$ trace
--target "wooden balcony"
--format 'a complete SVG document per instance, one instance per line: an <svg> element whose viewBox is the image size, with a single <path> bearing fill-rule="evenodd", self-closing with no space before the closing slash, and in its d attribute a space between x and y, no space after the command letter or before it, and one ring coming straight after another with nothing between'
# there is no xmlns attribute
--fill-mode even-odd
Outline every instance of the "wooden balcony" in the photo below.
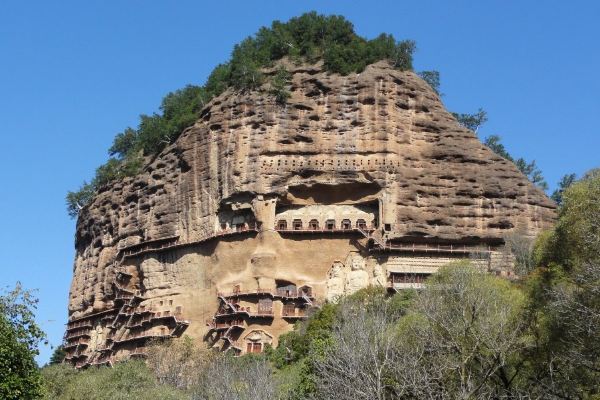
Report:
<svg viewBox="0 0 600 400"><path fill-rule="evenodd" d="M78 347L78 346L82 345L87 346L89 343L90 339L88 338L80 338L77 340L73 341L69 341L66 343L63 346L65 350Z"/></svg>
<svg viewBox="0 0 600 400"><path fill-rule="evenodd" d="M80 330L82 331L67 332L64 337L65 340L70 340L78 338L83 338L87 337L87 338L91 337L91 333L90 330Z"/></svg>
<svg viewBox="0 0 600 400"><path fill-rule="evenodd" d="M83 320L81 321L73 322L68 324L66 329L67 331L71 331L80 328L90 328L90 330L93 326L91 320Z"/></svg>
<svg viewBox="0 0 600 400"><path fill-rule="evenodd" d="M220 318L236 316L244 316L250 318L273 318L273 311L272 307L259 309L258 312L252 312L250 307L242 307L235 305L230 311L224 310L219 310L215 316L215 318Z"/></svg>

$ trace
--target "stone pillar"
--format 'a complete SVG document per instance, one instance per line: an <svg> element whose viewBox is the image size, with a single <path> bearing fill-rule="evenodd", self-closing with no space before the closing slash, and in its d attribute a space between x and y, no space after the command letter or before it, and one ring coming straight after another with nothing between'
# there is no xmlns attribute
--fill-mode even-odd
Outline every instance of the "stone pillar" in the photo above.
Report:
<svg viewBox="0 0 600 400"><path fill-rule="evenodd" d="M265 199L262 195L258 195L252 202L252 209L256 219L262 226L261 230L270 229L274 229L275 223L275 213L276 209L277 199L273 198L269 199Z"/></svg>

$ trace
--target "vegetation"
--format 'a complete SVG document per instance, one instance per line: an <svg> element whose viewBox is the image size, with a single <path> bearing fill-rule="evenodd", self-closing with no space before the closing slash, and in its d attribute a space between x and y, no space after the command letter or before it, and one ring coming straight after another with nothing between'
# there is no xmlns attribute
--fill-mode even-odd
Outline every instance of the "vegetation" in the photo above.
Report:
<svg viewBox="0 0 600 400"><path fill-rule="evenodd" d="M285 57L295 62L315 62L322 59L325 70L344 75L362 71L368 65L380 60L389 60L396 68L404 70L412 69L412 55L416 45L411 41L397 41L392 35L382 34L374 39L368 40L357 35L352 24L341 16L326 16L311 12L284 22L274 21L270 28L263 27L254 35L234 46L230 60L215 67L203 86L188 85L184 88L168 94L163 98L158 112L151 115L141 115L137 128L128 127L116 136L109 150L109 160L97 169L94 179L89 183L84 183L79 190L68 193L66 199L68 214L75 218L81 209L88 204L99 189L112 181L137 174L148 159L156 155L196 121L200 110L214 97L231 88L242 91L262 88L263 84L270 83L270 92L279 104L285 104L290 95L288 91L289 73L280 67L267 83L266 69L274 66L277 61Z"/></svg>
<svg viewBox="0 0 600 400"><path fill-rule="evenodd" d="M490 275L467 260L446 266L428 280L423 290L401 292L392 296L377 288L365 289L334 304L326 304L288 334L281 336L278 347L269 349L261 356L252 355L236 358L202 349L190 339L156 344L150 351L146 365L139 362L120 363L115 369L101 368L77 372L63 365L43 368L44 385L48 398L61 399L155 398L192 399L413 399L420 398L481 399L504 398L589 399L600 398L600 276L600 170L593 170L563 189L558 221L553 229L540 235L534 245L517 236L505 238L516 256L521 279L513 281Z"/></svg>
<svg viewBox="0 0 600 400"><path fill-rule="evenodd" d="M438 71L432 70L430 71L422 71L417 74L422 78L422 79L426 81L438 96L442 96L442 93L440 91L440 74Z"/></svg>
<svg viewBox="0 0 600 400"><path fill-rule="evenodd" d="M456 118L458 122L466 128L473 131L477 134L479 129L488 119L486 111L481 108L474 114L458 113L451 113Z"/></svg>
<svg viewBox="0 0 600 400"><path fill-rule="evenodd" d="M484 139L484 144L498 155L514 163L517 168L536 186L545 191L548 189L548 185L543 176L542 172L538 167L535 160L529 162L522 158L513 158L501 142L501 137L497 135L490 135ZM474 114L452 113L453 115L461 125L477 134L480 128L488 119L486 111L481 108Z"/></svg>
<svg viewBox="0 0 600 400"><path fill-rule="evenodd" d="M89 400L152 400L159 399L172 400L189 399L189 396L174 387L160 384L152 372L143 361L131 361L123 363L119 363L113 368L104 367L100 368L91 368L84 371L78 371L67 365L54 365L43 368L42 373L44 380L44 399L53 400L63 399L76 400L84 399Z"/></svg>
<svg viewBox="0 0 600 400"><path fill-rule="evenodd" d="M576 180L576 174L572 173L573 174L567 174L562 177L558 184L558 188L552 193L551 197L559 206L562 202L562 196L564 191L573 184Z"/></svg>
<svg viewBox="0 0 600 400"><path fill-rule="evenodd" d="M42 380L34 358L38 353L38 345L46 337L34 321L34 311L37 305L37 299L29 292L23 289L19 283L14 289L0 295L0 398L8 400L15 399L21 400L39 398L42 388Z"/></svg>
<svg viewBox="0 0 600 400"><path fill-rule="evenodd" d="M514 159L508 152L503 144L500 142L501 138L497 135L490 135L485 139L484 144L497 154L506 159L514 163L521 172L535 185L544 191L548 189L548 185L543 176L541 171L537 166L535 160L528 162L523 158Z"/></svg>
<svg viewBox="0 0 600 400"><path fill-rule="evenodd" d="M49 361L49 365L56 365L62 363L67 353L63 345L60 345L55 348L54 349L53 353Z"/></svg>

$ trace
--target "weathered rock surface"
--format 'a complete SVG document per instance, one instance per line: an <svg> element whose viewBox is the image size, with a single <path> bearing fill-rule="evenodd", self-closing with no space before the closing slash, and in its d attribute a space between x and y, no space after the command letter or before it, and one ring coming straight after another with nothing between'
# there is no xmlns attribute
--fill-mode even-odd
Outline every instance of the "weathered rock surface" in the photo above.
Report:
<svg viewBox="0 0 600 400"><path fill-rule="evenodd" d="M207 330L204 322L218 310L217 291L230 291L231 286L242 282L242 289L275 286L279 280L312 286L316 300L329 298L349 285L351 292L367 284L381 283L384 261L343 267L350 271L327 281L334 262L345 262L351 252L360 252L366 260L370 256L355 242L362 240L343 234L300 236L274 231L275 225L289 213L288 230L296 211L305 228L311 218L323 229L327 220L336 219L336 229L348 211L353 224L371 214L381 240L432 245L501 245L503 234L517 230L531 237L552 223L555 205L526 179L515 166L483 146L473 133L461 127L445 109L437 95L415 73L395 71L383 61L368 67L363 73L346 76L325 73L317 66L288 66L293 75L290 98L286 106L278 105L266 91L235 93L229 90L212 101L202 112L198 121L144 168L143 174L117 183L99 193L91 205L83 210L77 223L74 275L70 293L69 314L73 321L91 314L123 307L116 299L120 286L116 283L119 271L127 274L125 286L140 293L141 304L154 304L161 299L180 304L189 323L188 333L201 338ZM247 328L250 342L262 335L273 337L290 326L276 320L264 334ZM233 229L253 228L256 222L257 232L209 239ZM106 339L100 332L88 352L103 345ZM107 323L94 319L99 333Z"/></svg>

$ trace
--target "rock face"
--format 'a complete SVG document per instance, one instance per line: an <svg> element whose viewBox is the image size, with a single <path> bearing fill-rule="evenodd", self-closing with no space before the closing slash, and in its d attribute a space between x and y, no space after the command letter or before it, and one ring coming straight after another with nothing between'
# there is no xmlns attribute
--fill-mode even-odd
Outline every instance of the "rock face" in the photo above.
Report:
<svg viewBox="0 0 600 400"><path fill-rule="evenodd" d="M418 285L423 277L456 258L474 257L489 269L510 273L510 258L503 257L503 236L513 231L530 237L553 223L555 205L523 176L515 166L483 146L473 133L461 127L444 108L435 92L413 72L398 72L382 61L348 77L323 72L319 65L287 66L292 73L291 97L286 106L278 105L267 90L237 93L229 90L216 98L200 113L199 120L145 167L141 175L123 180L100 192L91 205L82 211L77 224L75 265L69 304L70 321L65 334L69 360L76 364L107 363L126 356L142 355L147 339L185 334L237 352L261 351L265 344L276 344L278 335L287 330L313 306L370 285L387 285L393 288Z"/></svg>

